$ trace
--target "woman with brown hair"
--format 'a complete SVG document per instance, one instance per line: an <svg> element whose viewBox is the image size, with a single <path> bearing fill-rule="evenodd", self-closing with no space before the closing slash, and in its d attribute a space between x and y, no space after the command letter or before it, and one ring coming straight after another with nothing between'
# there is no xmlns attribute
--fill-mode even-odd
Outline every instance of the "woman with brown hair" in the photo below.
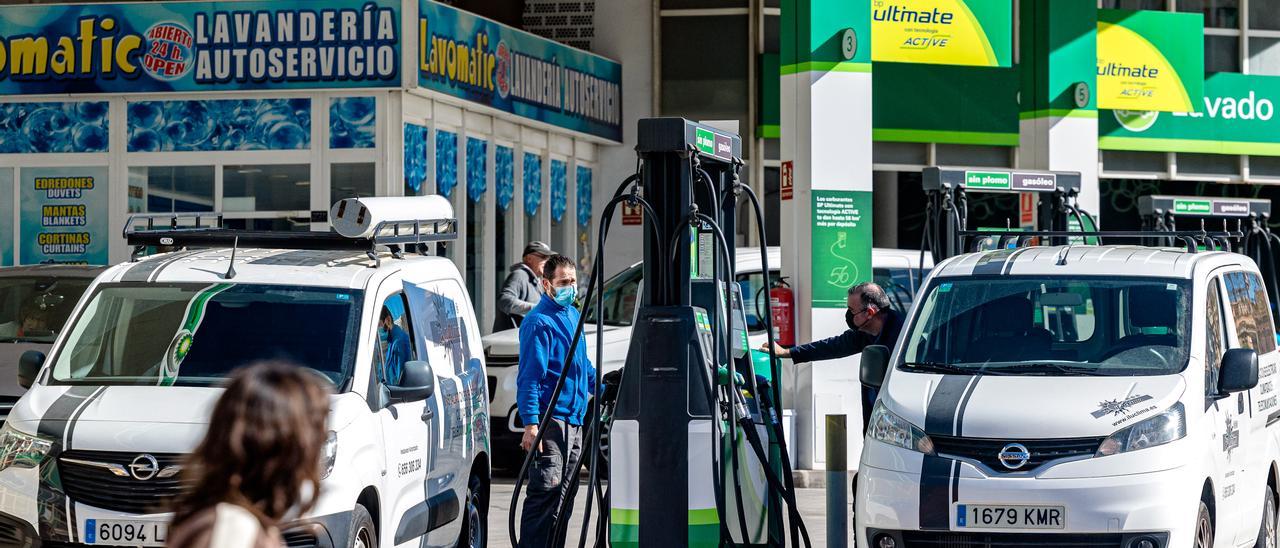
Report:
<svg viewBox="0 0 1280 548"><path fill-rule="evenodd" d="M286 514L299 515L309 511L318 495L321 477L320 460L325 440L330 391L320 376L300 366L270 361L236 370L214 408L206 437L190 456L186 470L191 489L176 502L174 517L166 545L185 548L282 548L284 544L277 526Z"/></svg>

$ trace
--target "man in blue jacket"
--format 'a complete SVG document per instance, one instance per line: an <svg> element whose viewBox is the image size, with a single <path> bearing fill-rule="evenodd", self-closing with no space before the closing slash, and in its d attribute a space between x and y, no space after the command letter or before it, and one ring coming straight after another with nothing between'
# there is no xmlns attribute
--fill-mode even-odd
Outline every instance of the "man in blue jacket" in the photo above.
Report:
<svg viewBox="0 0 1280 548"><path fill-rule="evenodd" d="M568 488L577 469L569 470L572 462L579 461L582 449L582 428L590 396L595 394L595 369L588 357L584 339L580 339L571 364L565 364L579 319L579 312L574 306L577 286L576 269L571 259L561 255L552 255L543 265L540 301L525 318L519 328L519 359L517 381L517 407L525 430L520 446L527 451L536 451L529 473L529 485L521 519L520 548L551 546L553 541L551 537L558 520L569 520L571 506L560 516L559 510L564 499L572 496ZM541 420L549 412L551 419L540 445L533 447ZM565 378L563 387L555 402L550 400L562 374ZM564 545L566 526L555 545Z"/></svg>
<svg viewBox="0 0 1280 548"><path fill-rule="evenodd" d="M902 316L890 308L890 302L882 287L872 282L865 282L849 288L845 318L848 330L839 335L807 344L793 346L789 349L775 344L775 353L781 358L791 358L795 364L842 358L858 354L869 345L884 345L892 351L898 339L902 326ZM862 385L861 392L864 434L878 393L873 387ZM768 352L768 344L761 350Z"/></svg>
<svg viewBox="0 0 1280 548"><path fill-rule="evenodd" d="M412 350L409 336L400 326L395 324L395 318L390 309L384 306L380 314L379 333L386 350L383 361L382 377L385 383L390 386L398 386L401 379L404 364L412 359Z"/></svg>

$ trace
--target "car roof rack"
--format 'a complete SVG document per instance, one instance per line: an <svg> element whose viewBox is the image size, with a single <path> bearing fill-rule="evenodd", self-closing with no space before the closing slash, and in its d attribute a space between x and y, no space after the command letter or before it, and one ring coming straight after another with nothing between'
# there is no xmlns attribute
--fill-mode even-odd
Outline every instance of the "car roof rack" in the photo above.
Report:
<svg viewBox="0 0 1280 548"><path fill-rule="evenodd" d="M276 231L233 229L224 227L224 215L219 212L183 213L132 214L127 218L123 233L128 245L133 246L131 261L137 261L148 246L162 246L184 248L230 247L234 249L240 246L271 249L364 251L374 263L374 267L380 266L379 246L388 247L393 257L401 260L406 249L426 256L429 243L453 241L457 239L457 220L453 218L384 220L377 222L366 237L345 237L336 232Z"/></svg>
<svg viewBox="0 0 1280 548"><path fill-rule="evenodd" d="M1150 242L1162 247L1173 247L1172 242L1181 241L1189 253L1197 253L1201 245L1216 251L1231 250L1230 240L1243 238L1243 232L1226 230L1222 231L1191 230L1183 231L1092 231L1088 232L1076 231L1025 231L1014 229L1003 230L961 231L961 237L974 237L971 252L977 251L976 247L984 238L999 237L999 245L1001 249L1008 247L1008 243L1013 243L1017 247L1025 247L1037 238L1067 239L1074 238L1097 238L1100 243L1102 238L1114 238L1137 239L1142 242Z"/></svg>

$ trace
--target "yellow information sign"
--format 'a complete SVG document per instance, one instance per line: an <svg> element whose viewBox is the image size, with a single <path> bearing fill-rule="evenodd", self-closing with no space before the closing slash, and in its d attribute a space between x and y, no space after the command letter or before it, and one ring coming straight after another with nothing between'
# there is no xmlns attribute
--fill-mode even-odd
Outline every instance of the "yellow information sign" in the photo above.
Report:
<svg viewBox="0 0 1280 548"><path fill-rule="evenodd" d="M1099 108L1132 111L1194 112L1203 95L1203 41L1185 38L1203 34L1203 20L1202 15L1147 11L1099 10L1097 37L1097 99Z"/></svg>
<svg viewBox="0 0 1280 548"><path fill-rule="evenodd" d="M872 61L999 67L1011 66L1012 3L1008 0L872 0Z"/></svg>

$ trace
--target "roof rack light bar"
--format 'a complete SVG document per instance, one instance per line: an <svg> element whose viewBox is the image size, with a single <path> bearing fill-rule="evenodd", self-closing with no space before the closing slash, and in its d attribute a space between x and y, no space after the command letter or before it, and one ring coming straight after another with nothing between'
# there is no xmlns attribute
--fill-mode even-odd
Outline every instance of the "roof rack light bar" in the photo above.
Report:
<svg viewBox="0 0 1280 548"><path fill-rule="evenodd" d="M1006 170L981 168L957 169L934 167L928 167L923 170L923 188L926 192L945 189L962 188L968 191L989 192L1062 192L1066 194L1078 193L1081 188L1081 175L1077 172L1063 172L1028 170Z"/></svg>
<svg viewBox="0 0 1280 548"><path fill-rule="evenodd" d="M1143 216L1160 215L1211 217L1248 217L1252 214L1269 217L1271 210L1271 201L1265 199L1231 198L1190 196L1150 195L1138 197L1139 214Z"/></svg>

